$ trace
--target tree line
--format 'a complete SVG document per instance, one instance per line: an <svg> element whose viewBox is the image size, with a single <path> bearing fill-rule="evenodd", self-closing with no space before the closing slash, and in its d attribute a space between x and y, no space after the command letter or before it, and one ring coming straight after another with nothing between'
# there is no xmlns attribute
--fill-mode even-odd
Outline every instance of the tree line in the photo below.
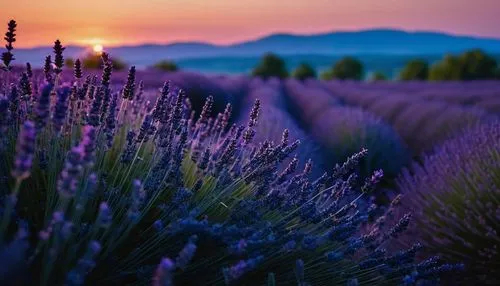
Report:
<svg viewBox="0 0 500 286"><path fill-rule="evenodd" d="M399 73L395 79L405 81L421 80L419 81L475 80L500 79L500 68L497 62L494 58L483 51L478 49L474 49L463 53L459 55L446 55L438 62L431 64L422 59L415 59L408 62ZM301 80L318 77L316 70L310 65L304 62L298 66L289 74L284 60L275 54L269 53L264 55L260 62L254 69L251 74L258 77L267 78L273 77L282 78L292 77ZM335 63L328 69L319 74L319 78L326 80L338 79L339 80L361 80L365 79L365 71L362 63L354 57L348 56L341 59ZM375 72L367 79L375 81L386 80L389 78L381 72Z"/></svg>

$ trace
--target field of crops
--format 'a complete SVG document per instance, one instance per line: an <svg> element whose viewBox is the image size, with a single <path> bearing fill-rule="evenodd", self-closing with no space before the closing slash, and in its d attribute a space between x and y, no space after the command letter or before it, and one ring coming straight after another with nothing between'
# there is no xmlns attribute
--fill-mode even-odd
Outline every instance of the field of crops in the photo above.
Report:
<svg viewBox="0 0 500 286"><path fill-rule="evenodd" d="M109 54L101 53L102 70L85 71L77 60L73 69L63 68L64 48L57 40L52 58L47 56L45 69L32 70L30 66L11 66L14 24L10 23L0 80L0 276L3 285L419 285L495 285L500 279L498 270L500 258L500 121L500 82L422 83L371 83L309 80L305 81L216 76L184 72L127 71L114 73Z"/></svg>

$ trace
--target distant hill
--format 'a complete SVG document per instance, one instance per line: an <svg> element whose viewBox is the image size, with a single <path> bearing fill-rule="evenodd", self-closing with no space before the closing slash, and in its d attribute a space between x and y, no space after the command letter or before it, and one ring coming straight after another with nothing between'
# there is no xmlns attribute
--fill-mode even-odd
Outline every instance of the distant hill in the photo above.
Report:
<svg viewBox="0 0 500 286"><path fill-rule="evenodd" d="M457 53L468 49L479 48L491 53L500 53L500 39L460 36L435 32L412 32L388 29L376 29L351 32L337 32L309 35L275 34L254 40L231 45L215 45L207 43L194 42L167 44L150 44L134 46L113 47L108 49L111 54L139 67L149 66L162 59L183 60L187 59L231 57L256 57L268 52L278 53L284 56L299 55L333 56L352 55L442 55L446 53ZM29 49L15 49L17 62L30 62L36 66L42 66L44 56L51 52L51 47L40 47ZM87 52L87 47L69 46L65 53L67 57L81 57Z"/></svg>

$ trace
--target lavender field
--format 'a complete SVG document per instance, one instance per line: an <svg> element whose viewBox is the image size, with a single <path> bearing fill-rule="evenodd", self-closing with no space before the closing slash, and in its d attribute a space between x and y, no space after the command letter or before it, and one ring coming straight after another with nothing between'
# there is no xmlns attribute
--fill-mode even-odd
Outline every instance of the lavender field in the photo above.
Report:
<svg viewBox="0 0 500 286"><path fill-rule="evenodd" d="M101 52L102 69L85 70L78 59L72 68L64 67L64 46L57 40L42 70L15 60L16 22L9 22L0 75L0 285L449 285L499 285L500 273L500 81L436 82L389 82L331 81L207 75L184 71L164 72L131 68L115 72L111 54Z"/></svg>

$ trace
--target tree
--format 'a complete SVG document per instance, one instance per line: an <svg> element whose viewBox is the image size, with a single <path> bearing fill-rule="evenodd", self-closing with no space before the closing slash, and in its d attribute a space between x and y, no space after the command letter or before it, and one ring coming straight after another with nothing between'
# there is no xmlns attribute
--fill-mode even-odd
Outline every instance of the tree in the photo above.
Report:
<svg viewBox="0 0 500 286"><path fill-rule="evenodd" d="M399 75L399 79L404 81L419 80L425 80L428 78L429 72L429 67L427 62L418 58L407 63L406 65L400 73Z"/></svg>
<svg viewBox="0 0 500 286"><path fill-rule="evenodd" d="M462 79L466 80L491 79L495 77L495 72L497 65L495 59L478 49L468 51L460 56L460 60L462 67Z"/></svg>
<svg viewBox="0 0 500 286"><path fill-rule="evenodd" d="M276 55L271 53L266 53L263 57L260 62L255 68L252 72L252 76L261 77L267 79L273 77L277 77L282 79L288 77L288 72L286 68L285 62L280 57Z"/></svg>
<svg viewBox="0 0 500 286"><path fill-rule="evenodd" d="M331 70L329 69L327 70L325 70L320 73L320 79L326 81L332 80L333 78L333 74Z"/></svg>
<svg viewBox="0 0 500 286"><path fill-rule="evenodd" d="M447 55L439 62L432 66L429 77L430 80L470 80L491 79L495 78L496 74L497 64L494 58L488 55L479 49L475 49L466 52L458 56Z"/></svg>
<svg viewBox="0 0 500 286"><path fill-rule="evenodd" d="M301 63L293 72L292 77L301 80L303 80L311 78L316 78L316 72L313 67L306 63Z"/></svg>
<svg viewBox="0 0 500 286"><path fill-rule="evenodd" d="M458 57L451 55L446 55L443 60L433 65L430 70L429 75L429 80L433 81L456 80L462 80L462 69L460 60Z"/></svg>
<svg viewBox="0 0 500 286"><path fill-rule="evenodd" d="M83 68L90 69L97 69L102 68L102 64L103 66L101 55L97 53L91 53L93 54L89 54L83 58L82 63ZM118 71L119 70L127 69L125 68L127 67L124 62L117 58L111 57L110 59L113 65L113 69Z"/></svg>
<svg viewBox="0 0 500 286"><path fill-rule="evenodd" d="M153 68L161 71L172 72L178 71L179 69L177 65L172 61L167 60L163 60L153 65Z"/></svg>
<svg viewBox="0 0 500 286"><path fill-rule="evenodd" d="M358 60L352 57L345 57L339 61L333 66L332 73L333 78L344 80L348 79L355 80L360 80L364 77L364 72L362 63Z"/></svg>
<svg viewBox="0 0 500 286"><path fill-rule="evenodd" d="M373 81L386 81L388 79L386 75L379 71L378 71L376 72L375 72L371 75L370 80Z"/></svg>

